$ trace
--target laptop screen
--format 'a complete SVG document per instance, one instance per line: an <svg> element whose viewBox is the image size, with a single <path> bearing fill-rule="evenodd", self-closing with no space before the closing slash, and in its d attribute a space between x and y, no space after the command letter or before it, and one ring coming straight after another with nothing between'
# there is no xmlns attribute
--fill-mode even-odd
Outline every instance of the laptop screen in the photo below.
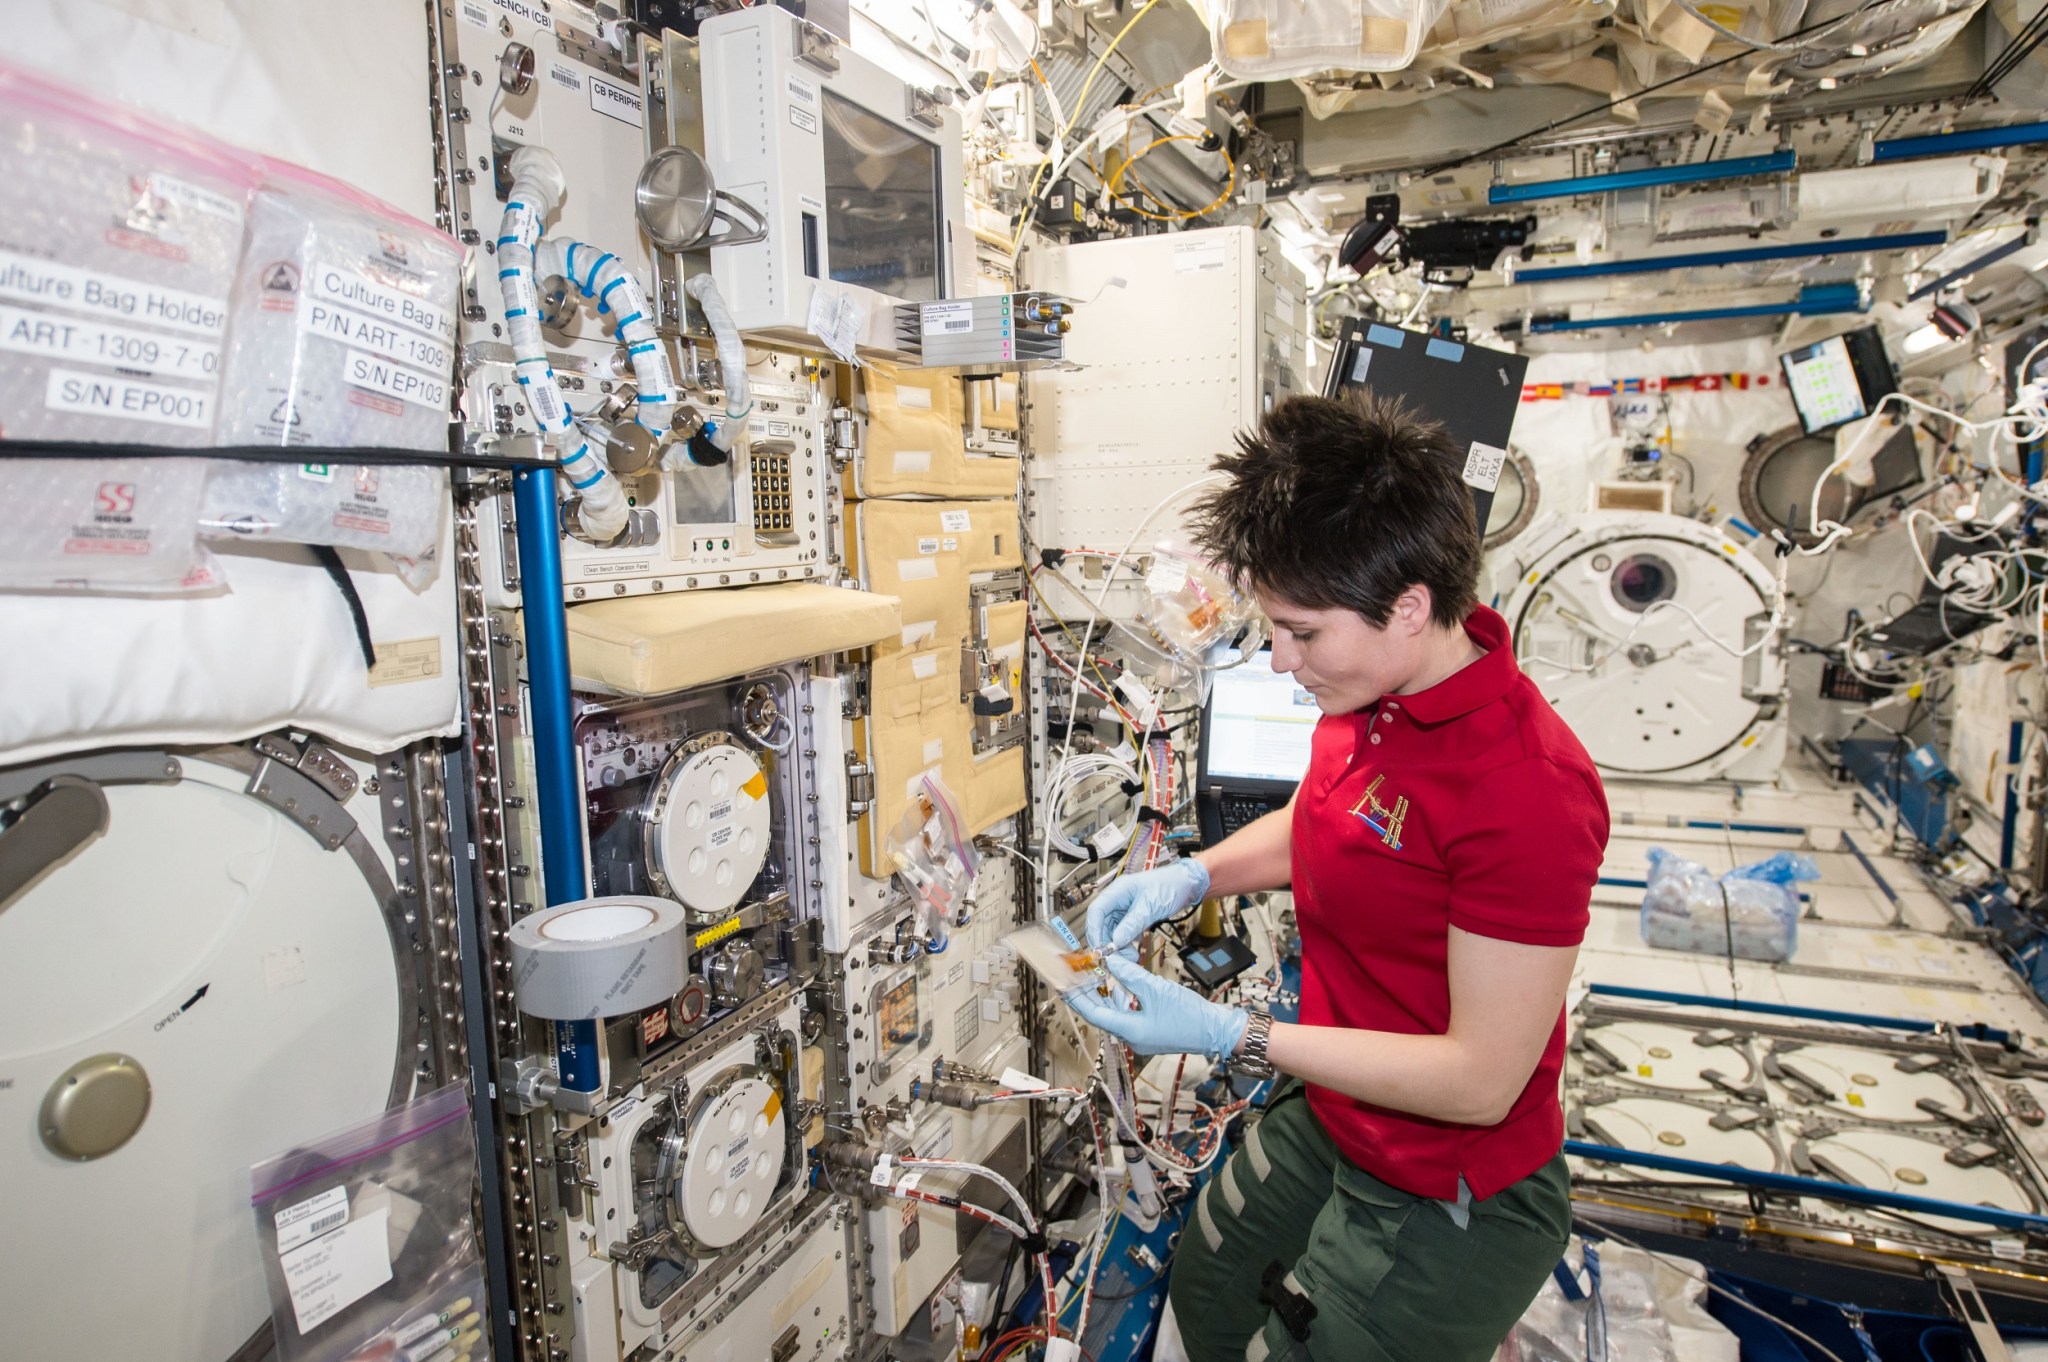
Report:
<svg viewBox="0 0 2048 1362"><path fill-rule="evenodd" d="M1312 735L1321 713L1313 697L1288 675L1271 671L1271 651L1262 650L1242 665L1218 671L1214 676L1207 718L1205 782L1233 779L1297 783L1309 765Z"/></svg>

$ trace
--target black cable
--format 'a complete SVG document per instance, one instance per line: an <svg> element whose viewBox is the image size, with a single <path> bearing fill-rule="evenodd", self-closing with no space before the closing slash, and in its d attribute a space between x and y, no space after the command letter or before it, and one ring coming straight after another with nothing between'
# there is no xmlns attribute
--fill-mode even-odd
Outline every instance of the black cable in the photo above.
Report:
<svg viewBox="0 0 2048 1362"><path fill-rule="evenodd" d="M365 606L337 549L333 545L316 544L308 546L314 558L336 585L349 609L367 670L374 670L377 661Z"/></svg>
<svg viewBox="0 0 2048 1362"><path fill-rule="evenodd" d="M1481 160L1557 129L1653 94L1658 91L1736 62L1756 57L1756 51L1746 49L1729 57L1694 67L1679 75L1609 101L1551 121L1544 125L1450 160L1412 172L1421 177L1431 176ZM1788 41L1839 25L1855 15L1890 2L1890 0L1866 0L1855 11L1798 29L1778 41Z"/></svg>
<svg viewBox="0 0 2048 1362"><path fill-rule="evenodd" d="M2048 4L2044 4L2034 17L2023 24L2012 34L2004 48L1987 63L1977 79L1966 91L1962 100L1966 104L1990 95L1998 84L2027 59L2048 35Z"/></svg>
<svg viewBox="0 0 2048 1362"><path fill-rule="evenodd" d="M387 466L455 467L513 471L560 467L553 458L409 450L382 447L274 446L209 446L185 448L140 444L11 439L0 442L0 458L77 459L145 458L156 459L195 458L278 464L322 463Z"/></svg>

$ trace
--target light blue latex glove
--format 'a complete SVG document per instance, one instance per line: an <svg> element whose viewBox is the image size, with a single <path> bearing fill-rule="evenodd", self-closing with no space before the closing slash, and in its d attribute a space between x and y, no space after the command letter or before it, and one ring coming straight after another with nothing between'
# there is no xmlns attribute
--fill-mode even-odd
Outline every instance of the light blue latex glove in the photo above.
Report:
<svg viewBox="0 0 2048 1362"><path fill-rule="evenodd" d="M1105 966L1122 987L1112 998L1103 998L1091 984L1063 995L1066 1003L1091 1024L1114 1035L1142 1055L1200 1052L1218 1060L1234 1052L1249 1022L1247 1011L1207 1001L1191 990L1155 976L1134 963L1114 955L1104 957ZM1139 1010L1129 1010L1132 998L1140 1004Z"/></svg>
<svg viewBox="0 0 2048 1362"><path fill-rule="evenodd" d="M1200 862L1186 857L1154 870L1120 876L1090 902L1086 916L1087 943L1103 952L1122 951L1135 945L1146 929L1171 919L1202 900L1208 892L1211 877Z"/></svg>

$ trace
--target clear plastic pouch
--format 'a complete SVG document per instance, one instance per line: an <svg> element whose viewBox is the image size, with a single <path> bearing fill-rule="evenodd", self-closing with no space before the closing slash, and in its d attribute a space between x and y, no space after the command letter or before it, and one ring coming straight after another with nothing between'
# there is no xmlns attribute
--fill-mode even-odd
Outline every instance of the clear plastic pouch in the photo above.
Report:
<svg viewBox="0 0 2048 1362"><path fill-rule="evenodd" d="M247 201L256 179L253 160L18 68L0 65L0 177L8 201L0 227L0 437L190 447L212 444L229 290L239 258ZM99 463L8 459L0 443L0 587L176 591L204 564L194 540L202 477L195 463L129 461Z"/></svg>
<svg viewBox="0 0 2048 1362"><path fill-rule="evenodd" d="M474 1146L468 1098L461 1084L453 1084L319 1142L255 1167L252 1201L271 1296L278 1362L487 1362L491 1357L487 1310L472 1221Z"/></svg>
<svg viewBox="0 0 2048 1362"><path fill-rule="evenodd" d="M937 950L943 950L947 927L962 922L962 900L972 885L982 859L966 832L958 802L938 775L928 772L921 777L918 790L885 842L898 878L905 884L918 908L919 925Z"/></svg>
<svg viewBox="0 0 2048 1362"><path fill-rule="evenodd" d="M15 67L0 66L0 183L6 186L7 208L0 229L0 410L6 414L4 436L197 447L211 444L229 294L240 253L248 198L255 182L254 160Z"/></svg>
<svg viewBox="0 0 2048 1362"><path fill-rule="evenodd" d="M1811 858L1787 852L1716 877L1703 866L1656 847L1648 852L1651 866L1640 916L1643 939L1652 947L1775 962L1789 960L1796 950L1800 905L1795 882L1820 878Z"/></svg>
<svg viewBox="0 0 2048 1362"><path fill-rule="evenodd" d="M197 542L194 529L207 469L201 459L45 459L9 457L0 452L0 588L111 590L138 593L199 590L219 585L210 558Z"/></svg>
<svg viewBox="0 0 2048 1362"><path fill-rule="evenodd" d="M300 447L376 447L438 452L446 450L462 251L452 238L338 182L283 163L269 163L250 207L248 242L230 299L227 354L217 427L220 443ZM436 468L244 463L219 465L207 489L203 530L217 537L268 538L370 549L408 558L423 554L437 541L446 488L446 471Z"/></svg>

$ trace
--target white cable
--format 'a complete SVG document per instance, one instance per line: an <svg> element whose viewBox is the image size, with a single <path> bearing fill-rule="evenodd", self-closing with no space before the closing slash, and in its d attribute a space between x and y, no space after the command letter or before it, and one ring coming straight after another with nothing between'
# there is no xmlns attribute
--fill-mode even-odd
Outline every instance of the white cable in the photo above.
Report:
<svg viewBox="0 0 2048 1362"><path fill-rule="evenodd" d="M1076 145L1058 165L1049 178L1053 184L1077 161L1100 142L1107 133L1119 130L1112 125L1100 128L1093 134ZM1128 123L1152 113L1180 106L1181 100L1177 94L1127 111L1126 128ZM1231 81L1209 87L1211 95L1243 87L1248 81Z"/></svg>
<svg viewBox="0 0 2048 1362"><path fill-rule="evenodd" d="M1051 768L1056 772L1063 769L1071 756L1081 678L1081 668L1096 618L1105 618L1104 604L1117 573L1142 535L1168 505L1195 488L1223 480L1224 474L1213 472L1195 479L1160 498L1136 525L1120 551L1114 557L1090 606L1093 616L1084 626L1080 646L1084 656L1078 657L1071 678L1066 707L1067 729L1058 759ZM1049 819L1041 857L1039 918L1048 922L1053 915L1050 864L1054 848ZM1131 735L1141 744L1145 741L1145 733Z"/></svg>
<svg viewBox="0 0 2048 1362"><path fill-rule="evenodd" d="M1060 816L1077 788L1091 777L1108 774L1121 777L1124 783L1136 785L1140 780L1135 766L1112 753L1077 753L1056 767L1049 781L1046 799L1047 838L1058 850L1069 857L1105 858L1132 845L1138 825L1138 808L1135 800L1127 823L1117 827L1117 837L1113 847L1097 843L1090 847L1077 842L1061 829Z"/></svg>
<svg viewBox="0 0 2048 1362"><path fill-rule="evenodd" d="M1789 623L1785 609L1786 593L1785 576L1790 559L1781 557L1775 593L1770 605L1770 615L1765 629L1753 643L1740 649L1717 637L1693 610L1673 600L1655 601L1639 614L1628 632L1605 653L1583 666L1537 657L1517 657L1517 663L1525 669L1531 666L1542 666L1572 674L1589 674L1596 671L1615 656L1627 650L1638 632L1651 615L1662 609L1676 610L1687 618L1705 641L1732 657L1741 660L1756 654L1771 642Z"/></svg>

